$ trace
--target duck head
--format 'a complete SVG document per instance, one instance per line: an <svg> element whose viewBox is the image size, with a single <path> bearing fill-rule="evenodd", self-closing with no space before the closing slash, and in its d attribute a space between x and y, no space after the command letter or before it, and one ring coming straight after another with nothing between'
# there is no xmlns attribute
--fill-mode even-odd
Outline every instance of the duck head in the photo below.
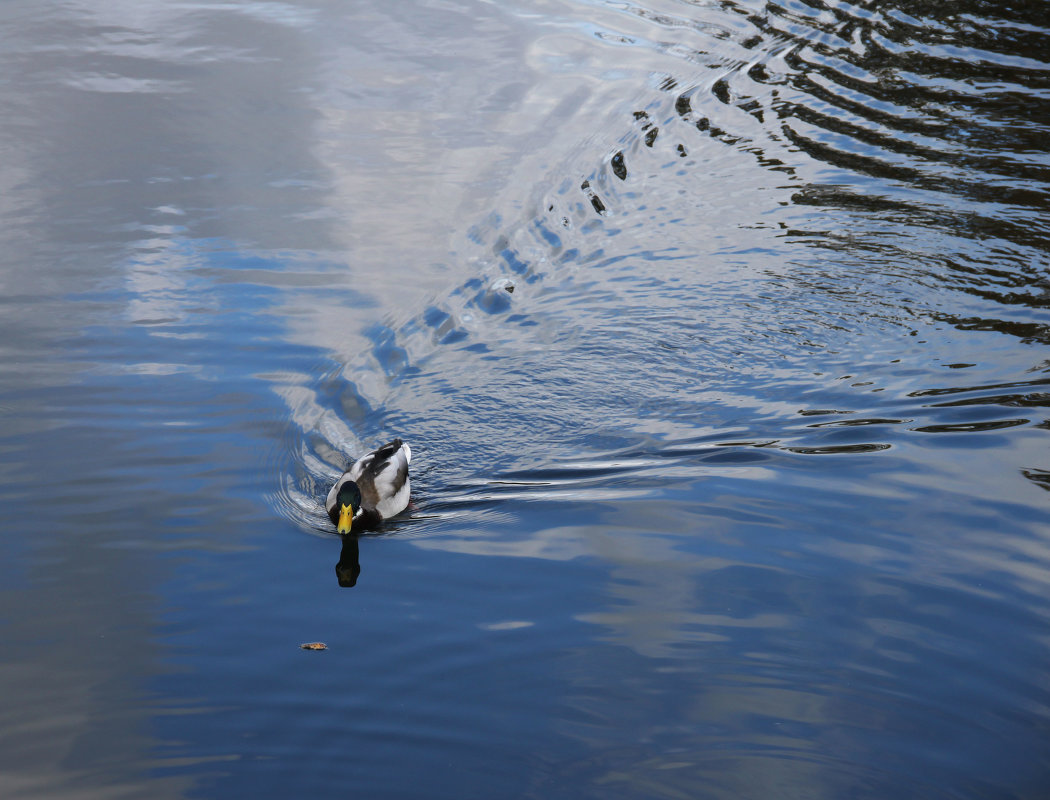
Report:
<svg viewBox="0 0 1050 800"><path fill-rule="evenodd" d="M354 517L361 506L361 494L359 488L355 482L348 480L340 489L337 495L334 514L338 514L337 531L340 535L350 533Z"/></svg>

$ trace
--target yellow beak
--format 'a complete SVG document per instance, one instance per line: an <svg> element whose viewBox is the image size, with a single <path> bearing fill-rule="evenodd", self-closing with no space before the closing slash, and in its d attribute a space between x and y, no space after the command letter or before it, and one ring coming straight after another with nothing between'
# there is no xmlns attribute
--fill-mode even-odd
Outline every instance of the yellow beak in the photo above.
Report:
<svg viewBox="0 0 1050 800"><path fill-rule="evenodd" d="M345 504L340 506L340 513L337 531L340 534L350 533L354 514L353 505Z"/></svg>

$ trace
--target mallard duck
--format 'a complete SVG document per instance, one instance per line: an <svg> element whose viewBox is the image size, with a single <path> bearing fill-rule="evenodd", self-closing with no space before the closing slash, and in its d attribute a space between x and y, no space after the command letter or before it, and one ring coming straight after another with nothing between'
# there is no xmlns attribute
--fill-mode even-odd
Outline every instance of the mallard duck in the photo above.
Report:
<svg viewBox="0 0 1050 800"><path fill-rule="evenodd" d="M411 448L399 439L394 440L359 458L339 479L328 493L325 506L328 514L340 534L350 533L351 528L374 528L387 518L392 517L404 510L409 503L410 485L408 469L411 458Z"/></svg>

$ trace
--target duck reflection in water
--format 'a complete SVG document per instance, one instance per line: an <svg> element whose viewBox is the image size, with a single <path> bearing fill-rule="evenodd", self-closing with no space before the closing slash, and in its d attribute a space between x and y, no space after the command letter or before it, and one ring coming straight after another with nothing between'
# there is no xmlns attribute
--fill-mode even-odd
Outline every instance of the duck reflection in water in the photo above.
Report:
<svg viewBox="0 0 1050 800"><path fill-rule="evenodd" d="M342 545L339 560L335 567L338 582L340 587L351 587L355 586L361 571L359 560L359 541L357 535L342 535Z"/></svg>

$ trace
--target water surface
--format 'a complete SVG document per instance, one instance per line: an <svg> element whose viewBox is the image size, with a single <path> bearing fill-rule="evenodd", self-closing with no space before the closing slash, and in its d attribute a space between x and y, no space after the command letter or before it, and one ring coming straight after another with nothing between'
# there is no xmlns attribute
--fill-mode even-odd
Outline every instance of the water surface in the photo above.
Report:
<svg viewBox="0 0 1050 800"><path fill-rule="evenodd" d="M7 3L0 12L3 118L0 122L0 496L7 514L0 545L8 576L0 592L0 792L6 797L260 797L1043 798L1050 783L1050 534L1048 511L1050 71L1044 3L458 2L302 3ZM399 434L413 445L413 508L377 534L340 541L320 506L326 489L354 455Z"/></svg>

